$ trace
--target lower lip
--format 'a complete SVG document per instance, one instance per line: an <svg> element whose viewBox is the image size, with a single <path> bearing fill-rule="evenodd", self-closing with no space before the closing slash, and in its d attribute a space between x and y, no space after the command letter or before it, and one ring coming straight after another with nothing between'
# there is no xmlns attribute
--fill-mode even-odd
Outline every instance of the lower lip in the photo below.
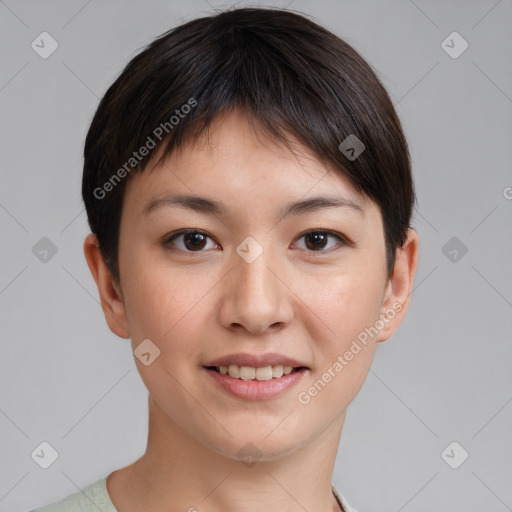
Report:
<svg viewBox="0 0 512 512"><path fill-rule="evenodd" d="M221 388L228 392L233 396L247 400L257 400L273 398L283 393L298 383L308 369L303 368L281 377L263 381L254 380L248 381L232 378L228 375L224 375L214 370L208 369L203 367L205 370Z"/></svg>

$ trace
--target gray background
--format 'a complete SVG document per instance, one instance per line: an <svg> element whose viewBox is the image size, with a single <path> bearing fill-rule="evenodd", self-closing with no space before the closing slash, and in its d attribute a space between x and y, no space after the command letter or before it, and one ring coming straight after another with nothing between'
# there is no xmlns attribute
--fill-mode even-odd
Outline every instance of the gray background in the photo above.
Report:
<svg viewBox="0 0 512 512"><path fill-rule="evenodd" d="M332 480L360 511L512 511L512 271L512 171L512 31L512 1L397 1L290 0L262 3L301 10L349 42L370 62L388 89L401 118L411 148L418 198L413 224L421 237L420 261L409 314L394 338L378 347L372 369L359 395L349 409ZM0 252L0 308L2 341L0 363L0 511L22 511L58 500L138 458L145 450L147 431L147 392L137 372L129 344L111 333L105 322L94 283L81 249L88 227L80 194L83 140L100 98L128 61L152 39L175 25L213 11L205 1L26 1L0 0L1 65L0 70L1 150L0 227L3 241ZM58 460L43 470L30 455L45 440L58 451ZM43 30L49 32L60 46L45 60L30 47ZM440 44L456 30L470 45L457 59L449 56ZM51 240L58 250L44 262L33 248L43 236ZM455 470L446 463L460 463L464 449L470 457ZM211 1L212 7L232 6ZM455 449L442 453L454 440ZM442 248L454 236L455 245ZM449 44L460 50L460 40Z"/></svg>

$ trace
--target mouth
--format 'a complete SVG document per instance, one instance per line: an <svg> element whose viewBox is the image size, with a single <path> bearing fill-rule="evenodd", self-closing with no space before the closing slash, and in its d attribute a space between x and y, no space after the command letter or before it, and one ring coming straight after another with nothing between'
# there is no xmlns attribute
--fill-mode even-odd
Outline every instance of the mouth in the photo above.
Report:
<svg viewBox="0 0 512 512"><path fill-rule="evenodd" d="M243 366L232 363L218 366L211 365L203 366L204 370L214 385L212 391L219 389L231 396L246 401L256 401L273 399L286 394L303 379L309 369L308 367L277 364L262 366Z"/></svg>
<svg viewBox="0 0 512 512"><path fill-rule="evenodd" d="M235 379L247 381L265 381L282 378L282 377L308 368L304 366L296 366L298 367L281 365L280 364L255 367L247 366L240 366L235 364L231 364L228 366L205 366L204 368L208 370L214 371L222 375Z"/></svg>

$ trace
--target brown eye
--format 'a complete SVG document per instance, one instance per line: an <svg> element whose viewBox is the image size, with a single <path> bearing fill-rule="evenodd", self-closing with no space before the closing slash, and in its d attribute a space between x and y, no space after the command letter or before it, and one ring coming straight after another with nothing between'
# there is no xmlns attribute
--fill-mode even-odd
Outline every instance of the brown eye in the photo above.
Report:
<svg viewBox="0 0 512 512"><path fill-rule="evenodd" d="M202 249L206 244L206 237L199 233L189 233L184 235L184 244L187 248L191 250Z"/></svg>
<svg viewBox="0 0 512 512"><path fill-rule="evenodd" d="M164 246L168 247L172 250L177 249L187 253L196 252L202 252L206 249L219 247L208 234L199 230L183 230L173 234L164 241ZM305 239L305 244L302 248L310 252L326 253L337 245L340 246L350 245L350 243L341 235L331 231L321 230L312 230L303 234L298 239ZM212 241L213 245L207 248L208 240ZM329 242L329 240L335 240L335 243Z"/></svg>
<svg viewBox="0 0 512 512"><path fill-rule="evenodd" d="M317 232L314 232L307 234L305 239L306 241L306 245L309 249L316 250L323 249L327 243L328 237L325 233Z"/></svg>
<svg viewBox="0 0 512 512"><path fill-rule="evenodd" d="M310 231L301 235L300 239L303 238L305 239L305 248L309 251L314 251L329 252L323 249L328 248L328 249L332 248L336 246L336 244L328 246L329 239L336 239L339 245L347 245L343 237L331 231L313 230L315 231Z"/></svg>
<svg viewBox="0 0 512 512"><path fill-rule="evenodd" d="M171 245L178 246L182 250L186 252L201 252L207 244L208 239L212 238L200 231L196 230L191 230L189 231L184 231L174 234L164 242L164 245ZM181 240L181 243L176 243L175 240Z"/></svg>

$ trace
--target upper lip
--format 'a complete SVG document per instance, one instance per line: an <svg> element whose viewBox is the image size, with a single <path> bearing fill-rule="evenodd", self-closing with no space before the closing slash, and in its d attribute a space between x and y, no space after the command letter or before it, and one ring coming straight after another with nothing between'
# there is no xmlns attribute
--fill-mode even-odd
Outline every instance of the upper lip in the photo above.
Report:
<svg viewBox="0 0 512 512"><path fill-rule="evenodd" d="M279 365L297 367L303 367L308 368L305 364L297 360L278 353L255 354L243 353L236 353L223 356L210 361L204 366L213 366L217 367L222 366L228 366L232 364L240 366L255 367L259 367Z"/></svg>

